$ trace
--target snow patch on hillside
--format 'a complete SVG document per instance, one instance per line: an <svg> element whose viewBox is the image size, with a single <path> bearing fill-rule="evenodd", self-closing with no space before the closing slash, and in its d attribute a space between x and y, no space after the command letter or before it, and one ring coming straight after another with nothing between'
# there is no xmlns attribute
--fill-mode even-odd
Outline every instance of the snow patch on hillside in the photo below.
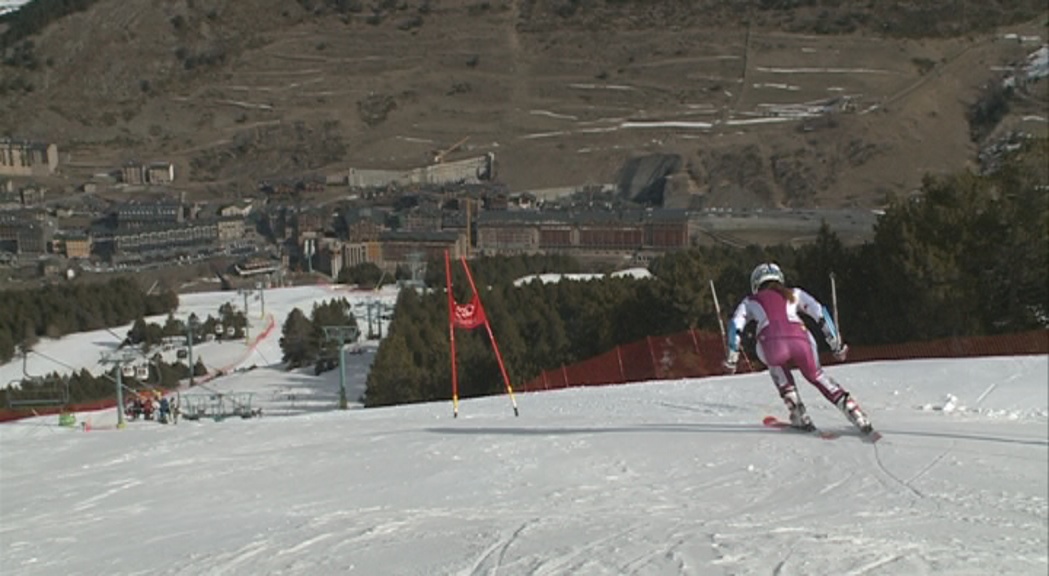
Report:
<svg viewBox="0 0 1049 576"><path fill-rule="evenodd" d="M538 281L545 284L556 283L562 281L587 281L605 278L605 274L589 273L544 273L540 274L529 275L519 278L514 281L514 286L518 287L531 282ZM654 278L649 270L642 267L626 269L610 273L606 276L614 278L626 278L641 279Z"/></svg>

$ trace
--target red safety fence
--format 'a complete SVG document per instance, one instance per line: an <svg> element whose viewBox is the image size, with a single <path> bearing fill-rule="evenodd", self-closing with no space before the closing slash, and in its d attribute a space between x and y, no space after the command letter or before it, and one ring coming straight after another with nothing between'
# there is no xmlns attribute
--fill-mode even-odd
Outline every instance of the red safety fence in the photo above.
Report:
<svg viewBox="0 0 1049 576"><path fill-rule="evenodd" d="M858 347L849 352L849 361L854 362L861 361L933 358L1045 354L1049 353L1049 331L1041 330L1025 333L945 339L935 341L911 343L903 345L887 345Z"/></svg>
<svg viewBox="0 0 1049 576"><path fill-rule="evenodd" d="M724 357L724 346L718 334L690 330L666 336L651 336L639 341L619 346L610 351L577 363L545 371L519 388L524 391L539 391L572 387L608 385L642 381L705 377L723 374L721 364ZM848 362L929 358L947 358L1049 354L1049 331L1041 330L1015 334L944 339L934 341L874 346L850 347ZM63 412L81 412L107 409L115 406L115 399L65 406L52 406L29 409L0 409L0 422L40 415L51 415ZM758 370L762 369L756 358L740 361L739 372L747 372L749 367ZM211 374L197 381L205 382L217 374Z"/></svg>
<svg viewBox="0 0 1049 576"><path fill-rule="evenodd" d="M608 352L568 366L546 371L523 386L523 391L531 391L579 386L602 385L658 379L671 379L715 375L721 372L720 364L724 356L723 345L718 335L691 330L685 332L664 336L651 336L639 341L619 346Z"/></svg>
<svg viewBox="0 0 1049 576"><path fill-rule="evenodd" d="M641 381L704 377L723 374L721 363L725 355L724 346L718 334L691 330L666 336L652 336L642 340L619 346L608 352L571 365L545 371L519 388L525 391L537 391L572 387L617 384ZM934 341L874 346L850 347L848 362L929 358L952 358L982 356L1049 354L1049 331L1042 330L1016 334L942 339ZM764 369L755 358L741 359L739 366L741 372ZM824 358L824 362L829 363L831 358Z"/></svg>
<svg viewBox="0 0 1049 576"><path fill-rule="evenodd" d="M58 405L44 406L29 408L4 408L0 409L0 423L24 419L39 416L53 415L71 412L87 412L110 409L116 406L116 399L105 399L96 401L79 403L72 405Z"/></svg>

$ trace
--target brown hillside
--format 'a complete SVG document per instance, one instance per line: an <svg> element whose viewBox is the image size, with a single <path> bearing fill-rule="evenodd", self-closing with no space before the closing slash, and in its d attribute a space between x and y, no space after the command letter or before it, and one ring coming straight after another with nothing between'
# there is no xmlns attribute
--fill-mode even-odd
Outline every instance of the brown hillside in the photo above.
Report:
<svg viewBox="0 0 1049 576"><path fill-rule="evenodd" d="M427 164L434 152L469 137L449 158L494 151L499 162L499 178L515 190L615 181L617 169L631 156L655 152L680 154L684 173L677 186L707 205L873 206L917 188L924 174L956 171L974 164L978 146L971 141L966 114L986 83L1000 80L1004 67L1020 61L1046 39L1044 2L932 2L857 9L838 2L707 2L603 0L403 0L396 2L249 0L101 0L87 11L60 19L31 40L39 67L0 66L8 87L0 97L0 134L57 142L68 184L133 159L175 161L182 186L222 194L252 190L259 179L341 171L349 167L399 168ZM1020 113L1046 110L1045 82L1013 107ZM804 120L787 116L806 106L828 105L833 112ZM1005 34L1042 38L1022 42ZM1019 121L1008 117L999 132Z"/></svg>

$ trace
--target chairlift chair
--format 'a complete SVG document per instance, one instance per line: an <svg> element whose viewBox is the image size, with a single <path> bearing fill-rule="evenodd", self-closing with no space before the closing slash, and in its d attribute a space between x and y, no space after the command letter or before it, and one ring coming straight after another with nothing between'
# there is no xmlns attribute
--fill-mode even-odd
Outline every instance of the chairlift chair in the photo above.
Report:
<svg viewBox="0 0 1049 576"><path fill-rule="evenodd" d="M7 385L7 407L12 409L45 406L66 405L69 400L69 380L59 381L52 381L48 387L44 385L47 381L39 377L29 377L25 379L14 379ZM27 382L36 388L29 392L22 386Z"/></svg>

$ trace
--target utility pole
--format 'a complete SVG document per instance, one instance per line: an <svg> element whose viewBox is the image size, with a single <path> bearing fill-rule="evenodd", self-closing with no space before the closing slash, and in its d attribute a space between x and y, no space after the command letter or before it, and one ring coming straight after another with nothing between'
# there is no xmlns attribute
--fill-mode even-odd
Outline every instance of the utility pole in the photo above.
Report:
<svg viewBox="0 0 1049 576"><path fill-rule="evenodd" d="M307 266L309 275L313 273L312 258L316 251L316 241L312 238L308 238L304 240L303 247L303 253Z"/></svg>
<svg viewBox="0 0 1049 576"><path fill-rule="evenodd" d="M367 330L366 339L374 339L374 334L372 326L372 305L370 300L365 304L367 325L368 326Z"/></svg>
<svg viewBox="0 0 1049 576"><path fill-rule="evenodd" d="M339 405L339 409L346 410L348 407L345 383L345 344L348 342L356 342L359 336L359 329L355 326L324 326L323 328L326 340L337 342L339 347L339 380L340 384Z"/></svg>
<svg viewBox="0 0 1049 576"><path fill-rule="evenodd" d="M246 345L250 345L250 338L249 333L250 329L249 310L249 297L254 291L247 289L239 289L238 294L243 296L244 300L244 313L245 323L244 332Z"/></svg>
<svg viewBox="0 0 1049 576"><path fill-rule="evenodd" d="M187 339L188 351L189 373L189 386L192 387L195 385L194 380L194 367L193 352L194 330L197 324L197 319L195 315L191 315L187 321Z"/></svg>
<svg viewBox="0 0 1049 576"><path fill-rule="evenodd" d="M244 300L244 312L246 318L249 313L249 297L254 291L244 288L237 290L238 295L242 296Z"/></svg>
<svg viewBox="0 0 1049 576"><path fill-rule="evenodd" d="M424 278L426 269L425 254L419 251L414 251L407 254L406 258L411 276L411 279L406 284L421 293L424 289Z"/></svg>
<svg viewBox="0 0 1049 576"><path fill-rule="evenodd" d="M382 339L382 318L381 316L382 302L376 299L367 301L366 308L368 328L367 339Z"/></svg>
<svg viewBox="0 0 1049 576"><path fill-rule="evenodd" d="M264 287L262 282L256 282L256 288L259 292L260 306L260 319L265 319L265 306L264 291Z"/></svg>
<svg viewBox="0 0 1049 576"><path fill-rule="evenodd" d="M117 352L102 355L100 363L111 365L115 367L116 376L115 380L116 386L117 410L118 418L117 428L122 429L126 427L124 409L122 373L124 364L131 362L138 357L138 352L125 349Z"/></svg>
<svg viewBox="0 0 1049 576"><path fill-rule="evenodd" d="M465 257L469 259L471 258L472 238L473 233L472 226L472 215L473 199L468 196L464 196L465 200L466 234Z"/></svg>

